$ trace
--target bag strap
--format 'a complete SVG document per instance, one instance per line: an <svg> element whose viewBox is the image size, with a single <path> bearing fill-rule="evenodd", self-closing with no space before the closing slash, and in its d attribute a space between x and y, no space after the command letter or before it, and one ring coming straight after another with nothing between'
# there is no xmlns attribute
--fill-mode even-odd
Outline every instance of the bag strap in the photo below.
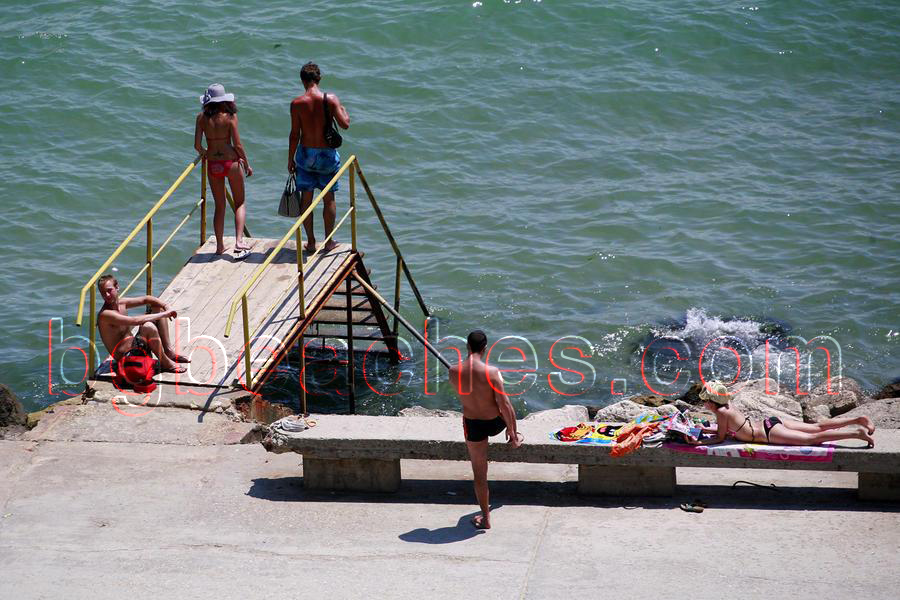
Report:
<svg viewBox="0 0 900 600"><path fill-rule="evenodd" d="M327 97L327 92L325 92L323 98L323 106L324 114L326 125L327 127L330 117L330 113L329 113Z"/></svg>

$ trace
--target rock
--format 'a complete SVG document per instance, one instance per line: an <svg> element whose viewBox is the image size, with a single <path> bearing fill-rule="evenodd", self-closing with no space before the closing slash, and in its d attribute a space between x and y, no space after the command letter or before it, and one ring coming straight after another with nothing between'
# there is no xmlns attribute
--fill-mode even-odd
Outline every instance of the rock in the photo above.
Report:
<svg viewBox="0 0 900 600"><path fill-rule="evenodd" d="M41 410L26 414L26 420L25 424L28 429L33 429L45 415L54 412L54 409L62 406L75 405L79 405L83 404L83 400L81 396L75 396L52 404Z"/></svg>
<svg viewBox="0 0 900 600"><path fill-rule="evenodd" d="M844 414L860 405L865 396L858 382L848 377L838 377L832 379L830 387L831 393L828 393L828 386L824 382L812 390L808 395L798 396L805 413L813 414L812 409L819 406L825 406L829 411L829 416L833 417Z"/></svg>
<svg viewBox="0 0 900 600"><path fill-rule="evenodd" d="M788 396L791 392L786 388L780 388L777 380L770 378L761 378L744 381L746 382L737 381L734 385L728 385L729 390L733 393L737 390L744 392L757 392L772 395L782 394Z"/></svg>
<svg viewBox="0 0 900 600"><path fill-rule="evenodd" d="M746 386L734 395L731 405L753 421L760 421L770 416L776 416L783 419L788 418L801 420L803 415L802 407L800 403L791 397L780 394L767 394L758 386Z"/></svg>
<svg viewBox="0 0 900 600"><path fill-rule="evenodd" d="M900 397L900 381L896 381L884 386L873 398L873 400L879 400L889 398L896 398Z"/></svg>
<svg viewBox="0 0 900 600"><path fill-rule="evenodd" d="M803 406L803 420L808 423L815 423L829 419L831 416L830 409L825 405L810 406L812 407Z"/></svg>
<svg viewBox="0 0 900 600"><path fill-rule="evenodd" d="M867 402L865 405L853 409L840 416L845 417L856 417L865 415L871 418L877 428L896 429L900 428L900 398L886 398Z"/></svg>
<svg viewBox="0 0 900 600"><path fill-rule="evenodd" d="M680 412L678 407L673 404L664 404L657 407L652 411L662 415L668 416Z"/></svg>
<svg viewBox="0 0 900 600"><path fill-rule="evenodd" d="M26 422L26 415L22 406L17 397L7 385L0 384L0 427L5 427L11 425L24 425Z"/></svg>
<svg viewBox="0 0 900 600"><path fill-rule="evenodd" d="M412 406L399 411L398 416L407 417L447 417L462 418L462 414L461 412L438 409L430 409L420 406Z"/></svg>
<svg viewBox="0 0 900 600"><path fill-rule="evenodd" d="M640 415L650 411L647 407L628 400L622 400L599 410L594 418L594 422L626 423Z"/></svg>
<svg viewBox="0 0 900 600"><path fill-rule="evenodd" d="M638 396L629 397L628 400L641 405L652 407L658 407L667 403L667 401L664 397L657 395L636 395Z"/></svg>
<svg viewBox="0 0 900 600"><path fill-rule="evenodd" d="M559 408L540 411L528 414L523 420L530 421L547 421L577 423L585 422L589 420L589 416L587 407L580 405L566 405Z"/></svg>
<svg viewBox="0 0 900 600"><path fill-rule="evenodd" d="M673 404L675 408L682 412L692 409L694 407L690 404L682 400L675 400Z"/></svg>
<svg viewBox="0 0 900 600"><path fill-rule="evenodd" d="M701 382L697 382L690 387L681 397L680 400L692 406L696 406L702 403L699 397L699 393L703 390L703 385Z"/></svg>

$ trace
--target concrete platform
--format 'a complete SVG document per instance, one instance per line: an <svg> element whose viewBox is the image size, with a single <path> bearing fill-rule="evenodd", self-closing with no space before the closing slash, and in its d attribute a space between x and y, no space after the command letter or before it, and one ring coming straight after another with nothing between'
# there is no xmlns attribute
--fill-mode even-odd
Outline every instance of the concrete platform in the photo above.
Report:
<svg viewBox="0 0 900 600"><path fill-rule="evenodd" d="M185 598L286 598L507 600L556 598L565 590L627 598L895 598L900 570L900 520L894 506L855 500L855 474L739 469L678 469L679 489L674 499L587 499L575 495L575 468L563 465L492 464L493 530L479 533L467 523L475 508L468 465L462 462L403 461L404 482L396 495L310 493L303 489L300 459L296 454L271 455L258 444L185 446L180 444L46 441L0 441L0 598L21 600L64 597L74 600ZM678 504L701 497L711 506L701 514L684 513ZM776 487L731 486L738 479Z"/></svg>
<svg viewBox="0 0 900 600"><path fill-rule="evenodd" d="M621 496L671 496L675 491L677 467L733 468L844 471L859 473L859 496L864 499L900 501L900 430L879 430L875 432L876 448L867 448L865 442L855 439L838 441L827 461L779 460L761 460L737 454L740 444L731 451L708 455L679 452L664 446L640 448L624 456L612 456L608 445L591 445L560 442L552 434L571 422L566 421L522 420L518 431L524 435L524 442L518 449L505 444L504 433L494 437L488 451L489 460L503 462L574 464L579 466L579 490L586 494ZM323 415L314 417L319 425L302 432L288 433L270 427L262 444L272 453L295 452L303 455L311 469L305 483L311 490L392 491L400 484L400 459L452 460L468 461L468 451L462 436L460 419L446 418Z"/></svg>
<svg viewBox="0 0 900 600"><path fill-rule="evenodd" d="M34 429L24 434L23 439L31 441L53 441L110 442L132 444L171 444L188 446L249 443L259 441L261 432L258 426L252 423L238 421L224 414L210 413L173 408L92 402L83 405L61 406L46 414Z"/></svg>

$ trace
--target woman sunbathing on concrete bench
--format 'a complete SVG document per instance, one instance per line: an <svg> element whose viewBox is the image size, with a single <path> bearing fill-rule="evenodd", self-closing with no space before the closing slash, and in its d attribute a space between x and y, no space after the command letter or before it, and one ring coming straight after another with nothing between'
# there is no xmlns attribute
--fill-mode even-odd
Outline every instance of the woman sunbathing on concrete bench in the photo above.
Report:
<svg viewBox="0 0 900 600"><path fill-rule="evenodd" d="M818 423L806 423L791 419L781 419L775 416L769 417L760 422L755 423L736 409L729 406L731 397L725 385L718 381L710 381L699 394L706 408L716 415L716 426L702 428L703 433L716 433L714 439L694 440L690 443L701 445L721 443L728 437L745 442L803 446L820 444L826 442L853 438L866 441L870 448L875 447L872 435L876 427L868 416L831 418Z"/></svg>

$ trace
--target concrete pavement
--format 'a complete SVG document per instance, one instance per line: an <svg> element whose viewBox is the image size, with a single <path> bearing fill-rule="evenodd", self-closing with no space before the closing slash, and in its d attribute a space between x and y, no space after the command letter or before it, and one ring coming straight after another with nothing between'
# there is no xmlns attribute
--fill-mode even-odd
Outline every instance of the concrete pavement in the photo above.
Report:
<svg viewBox="0 0 900 600"><path fill-rule="evenodd" d="M863 503L855 499L856 474L738 469L678 469L679 491L673 499L589 499L575 495L575 467L508 463L492 465L493 530L477 532L467 522L476 509L468 466L462 462L403 461L403 488L391 495L311 493L302 488L301 456L268 454L260 445L195 445L216 436L191 436L191 446L174 438L162 443L126 443L118 441L0 441L0 598L218 598L380 598L529 599L577 597L656 598L894 598L900 582L900 523L897 505ZM701 514L683 513L678 504L700 497L711 506ZM737 480L777 484L777 489L730 485ZM197 412L182 411L185 417L197 422Z"/></svg>

